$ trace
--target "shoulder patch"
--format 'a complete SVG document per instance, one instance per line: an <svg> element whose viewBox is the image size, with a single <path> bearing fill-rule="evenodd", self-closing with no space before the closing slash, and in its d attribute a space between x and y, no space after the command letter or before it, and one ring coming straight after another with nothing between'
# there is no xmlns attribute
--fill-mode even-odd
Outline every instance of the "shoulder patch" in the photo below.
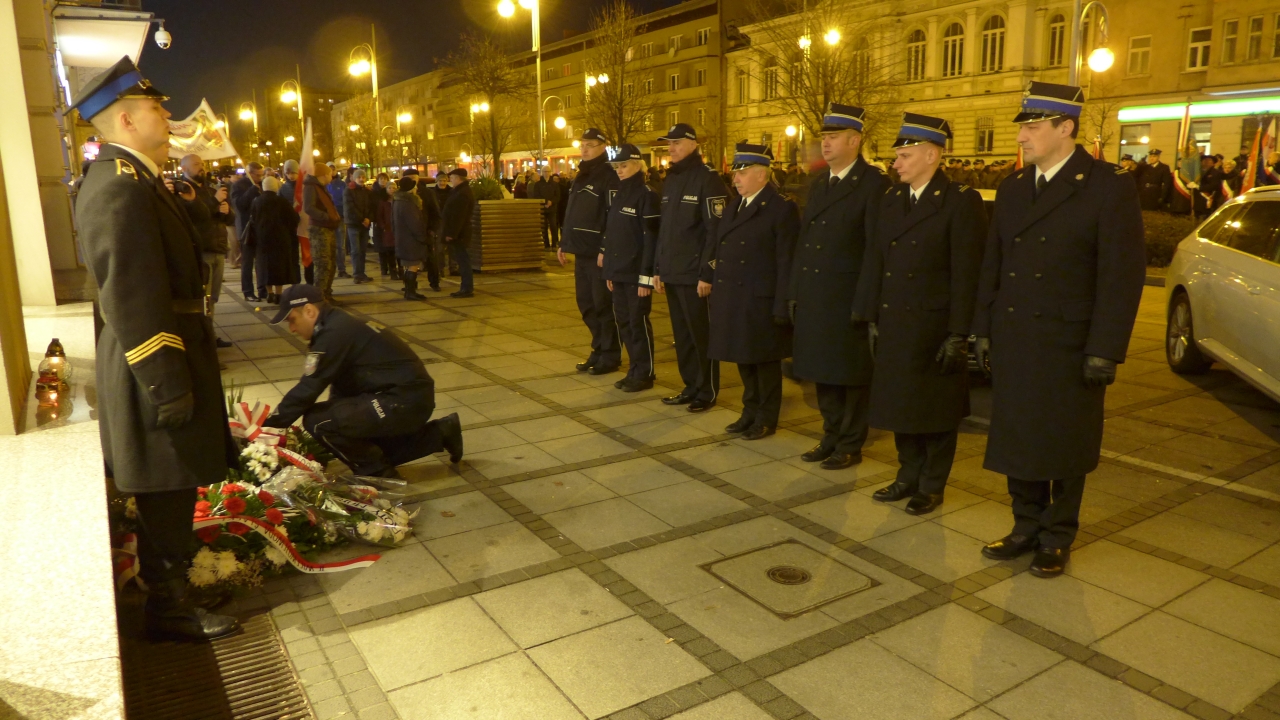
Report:
<svg viewBox="0 0 1280 720"><path fill-rule="evenodd" d="M122 158L118 158L115 160L116 166L116 175L126 174L136 178L137 174L136 170L132 164Z"/></svg>
<svg viewBox="0 0 1280 720"><path fill-rule="evenodd" d="M960 192L964 192L970 188L970 186L968 185L962 184L958 187Z"/></svg>
<svg viewBox="0 0 1280 720"><path fill-rule="evenodd" d="M324 353L320 352L310 352L306 357L304 367L304 375L310 376L315 373L318 368L321 358Z"/></svg>
<svg viewBox="0 0 1280 720"><path fill-rule="evenodd" d="M725 207L726 198L722 196L720 197L711 197L707 199L708 205L708 210L710 214L718 218L722 218Z"/></svg>

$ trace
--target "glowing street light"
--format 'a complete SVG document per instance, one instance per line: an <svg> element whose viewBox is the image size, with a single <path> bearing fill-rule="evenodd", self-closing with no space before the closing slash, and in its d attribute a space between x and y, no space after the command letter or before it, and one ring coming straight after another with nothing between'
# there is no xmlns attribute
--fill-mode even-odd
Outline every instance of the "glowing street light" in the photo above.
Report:
<svg viewBox="0 0 1280 720"><path fill-rule="evenodd" d="M372 64L368 58L361 58L356 60L355 60L349 64L349 73L354 76L362 76L371 72L372 70Z"/></svg>
<svg viewBox="0 0 1280 720"><path fill-rule="evenodd" d="M296 138L294 136L290 135L284 138L284 142L287 144L288 143L294 142Z"/></svg>
<svg viewBox="0 0 1280 720"><path fill-rule="evenodd" d="M824 35L824 39L827 44L833 46L837 45L841 39L841 34L837 29L833 28L827 31Z"/></svg>
<svg viewBox="0 0 1280 720"><path fill-rule="evenodd" d="M319 149L313 149L313 156L315 157L319 157L321 153Z"/></svg>
<svg viewBox="0 0 1280 720"><path fill-rule="evenodd" d="M785 135L788 137L795 137L797 134L797 130L796 126L792 125L788 125L785 129Z"/></svg>
<svg viewBox="0 0 1280 720"><path fill-rule="evenodd" d="M348 127L349 131L354 133L359 131L361 126L357 124L353 124Z"/></svg>
<svg viewBox="0 0 1280 720"><path fill-rule="evenodd" d="M803 50L807 50L811 47L812 41L810 37L806 34L799 38L798 43L799 47Z"/></svg>
<svg viewBox="0 0 1280 720"><path fill-rule="evenodd" d="M555 118L553 123L556 128L563 130L566 126L566 121L563 116L559 116Z"/></svg>
<svg viewBox="0 0 1280 720"><path fill-rule="evenodd" d="M1113 52L1107 48L1108 40L1109 18L1105 5L1099 0L1092 0L1082 5L1083 0L1075 0L1073 11L1073 28L1069 64L1068 84L1078 86L1081 67L1086 64L1093 72L1104 72L1112 67L1115 58ZM1092 52L1086 60L1083 56L1082 38L1085 18L1091 11L1096 9L1090 21L1096 22L1098 37L1097 49Z"/></svg>
<svg viewBox="0 0 1280 720"><path fill-rule="evenodd" d="M505 18L510 18L514 16L516 8L515 4L510 0L501 0L497 7L498 14Z"/></svg>
<svg viewBox="0 0 1280 720"><path fill-rule="evenodd" d="M412 122L413 116L408 112L404 112L397 115L397 122L404 124Z"/></svg>
<svg viewBox="0 0 1280 720"><path fill-rule="evenodd" d="M1111 68L1114 63L1115 57L1114 53L1109 48L1101 47L1096 49L1091 53L1087 62L1090 69L1095 72L1104 72Z"/></svg>

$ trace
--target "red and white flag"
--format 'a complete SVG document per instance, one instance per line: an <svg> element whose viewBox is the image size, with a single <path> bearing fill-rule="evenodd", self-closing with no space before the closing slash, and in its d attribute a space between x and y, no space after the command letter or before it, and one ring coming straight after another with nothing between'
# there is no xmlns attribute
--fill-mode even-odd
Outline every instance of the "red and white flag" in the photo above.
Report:
<svg viewBox="0 0 1280 720"><path fill-rule="evenodd" d="M303 267L310 267L312 263L311 251L309 237L309 219L303 208L304 180L314 173L314 161L311 118L307 118L299 162L299 171L294 190L293 206L300 218L297 233L300 249L300 257Z"/></svg>
<svg viewBox="0 0 1280 720"><path fill-rule="evenodd" d="M1185 110L1178 137L1176 157L1179 161L1185 149L1190 135L1191 117L1191 104L1188 100ZM1173 168L1173 177L1175 189L1185 198L1191 200L1192 192L1183 182L1180 172L1180 162L1176 161ZM1192 178L1193 182L1199 178Z"/></svg>

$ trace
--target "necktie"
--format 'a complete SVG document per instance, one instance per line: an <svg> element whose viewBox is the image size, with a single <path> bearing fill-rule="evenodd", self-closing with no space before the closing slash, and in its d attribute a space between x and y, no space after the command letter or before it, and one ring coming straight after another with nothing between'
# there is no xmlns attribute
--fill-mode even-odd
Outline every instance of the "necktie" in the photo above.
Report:
<svg viewBox="0 0 1280 720"><path fill-rule="evenodd" d="M913 208L916 205L917 201L917 196L913 193L909 193L910 199L910 204Z"/></svg>
<svg viewBox="0 0 1280 720"><path fill-rule="evenodd" d="M1046 176L1042 174L1038 178L1036 182L1036 192L1035 194L1037 199L1042 194L1049 181Z"/></svg>
<svg viewBox="0 0 1280 720"><path fill-rule="evenodd" d="M833 188L838 184L840 180L839 176L832 175L829 180L829 187Z"/></svg>
<svg viewBox="0 0 1280 720"><path fill-rule="evenodd" d="M748 201L747 197L743 197L741 203L740 202L739 212L740 212L746 208Z"/></svg>

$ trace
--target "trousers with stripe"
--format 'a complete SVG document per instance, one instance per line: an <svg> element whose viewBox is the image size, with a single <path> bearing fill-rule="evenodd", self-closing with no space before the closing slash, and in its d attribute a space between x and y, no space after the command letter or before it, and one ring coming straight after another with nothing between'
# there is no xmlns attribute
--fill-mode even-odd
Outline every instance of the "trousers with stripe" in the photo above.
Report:
<svg viewBox="0 0 1280 720"><path fill-rule="evenodd" d="M630 362L627 377L642 380L654 377L654 341L650 315L652 303L652 294L646 297L639 297L637 293L640 286L636 283L614 281L612 294L613 312L619 335L627 349Z"/></svg>
<svg viewBox="0 0 1280 720"><path fill-rule="evenodd" d="M673 331L679 371L685 386L683 393L692 399L714 402L718 395L720 381L719 372L719 362L708 357L710 338L710 324L708 300L697 295L696 285L680 285L667 283L665 288Z"/></svg>

